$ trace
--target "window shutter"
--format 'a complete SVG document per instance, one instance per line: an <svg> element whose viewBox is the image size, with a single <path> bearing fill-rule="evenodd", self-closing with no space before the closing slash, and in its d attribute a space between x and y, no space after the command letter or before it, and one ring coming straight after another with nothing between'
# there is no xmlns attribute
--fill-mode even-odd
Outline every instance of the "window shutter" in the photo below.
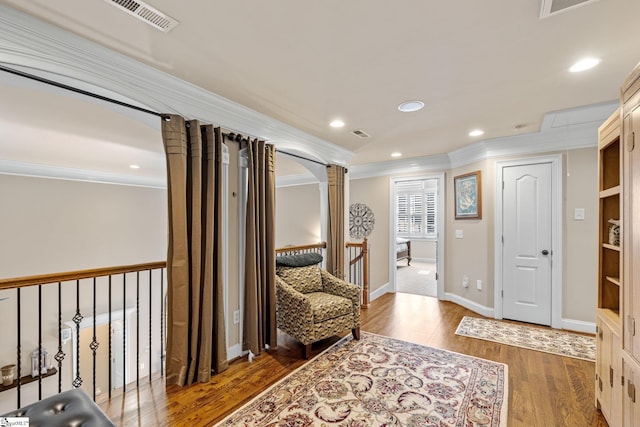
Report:
<svg viewBox="0 0 640 427"><path fill-rule="evenodd" d="M437 203L436 190L428 186L428 180L396 181L396 233L401 237L432 238L436 237L437 223Z"/></svg>

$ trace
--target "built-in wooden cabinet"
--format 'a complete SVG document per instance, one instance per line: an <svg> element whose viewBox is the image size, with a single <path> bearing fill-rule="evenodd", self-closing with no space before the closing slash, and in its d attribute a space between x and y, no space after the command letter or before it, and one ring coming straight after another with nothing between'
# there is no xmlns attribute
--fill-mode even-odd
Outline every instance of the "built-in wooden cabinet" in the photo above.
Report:
<svg viewBox="0 0 640 427"><path fill-rule="evenodd" d="M636 396L640 391L640 330L637 330L640 325L640 63L629 76L622 86L621 139L621 150L623 158L622 206L623 204L622 248L623 280L622 293L623 383L622 403L623 409L623 426L628 427L640 427L640 394Z"/></svg>
<svg viewBox="0 0 640 427"><path fill-rule="evenodd" d="M622 400L619 398L622 394L622 370L621 341L619 333L619 326L617 322L618 318L607 316L607 311L598 314L597 323L597 338L596 383L596 405L601 411L608 422L610 427L622 425Z"/></svg>
<svg viewBox="0 0 640 427"><path fill-rule="evenodd" d="M622 417L624 427L640 427L640 364L626 352L623 352L623 377L626 384L623 386L622 401L623 410ZM613 427L611 423L608 424Z"/></svg>
<svg viewBox="0 0 640 427"><path fill-rule="evenodd" d="M595 384L596 394L596 405L607 420L610 427L622 426L622 349L621 336L622 328L621 313L623 292L622 274L623 258L620 231L622 224L622 171L623 157L621 149L621 133L620 110L617 110L599 129L598 137L599 159L599 235L598 249L599 253L597 323L597 351Z"/></svg>

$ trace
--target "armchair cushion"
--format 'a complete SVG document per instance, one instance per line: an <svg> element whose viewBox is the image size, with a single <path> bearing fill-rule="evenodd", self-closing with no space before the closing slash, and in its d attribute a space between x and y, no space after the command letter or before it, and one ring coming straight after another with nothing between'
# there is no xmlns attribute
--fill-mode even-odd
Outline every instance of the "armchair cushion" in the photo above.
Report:
<svg viewBox="0 0 640 427"><path fill-rule="evenodd" d="M288 255L280 255L276 256L276 265L284 267L301 267L319 264L323 261L323 256L318 253L313 252L309 253L304 253Z"/></svg>
<svg viewBox="0 0 640 427"><path fill-rule="evenodd" d="M308 299L311 305L314 321L315 324L328 320L353 313L353 306L351 300L343 297L322 292L313 292L305 295Z"/></svg>
<svg viewBox="0 0 640 427"><path fill-rule="evenodd" d="M319 292L323 290L323 285L320 267L316 265L309 265L311 266L299 267L277 267L277 275L288 284L296 290L304 294L315 292Z"/></svg>

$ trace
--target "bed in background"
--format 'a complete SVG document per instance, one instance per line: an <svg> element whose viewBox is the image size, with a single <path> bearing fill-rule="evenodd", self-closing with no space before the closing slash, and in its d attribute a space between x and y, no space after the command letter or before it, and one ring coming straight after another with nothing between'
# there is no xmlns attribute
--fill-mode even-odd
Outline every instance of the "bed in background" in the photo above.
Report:
<svg viewBox="0 0 640 427"><path fill-rule="evenodd" d="M407 258L407 264L409 267L411 260L411 241L407 239L401 238L396 238L396 260L399 261Z"/></svg>

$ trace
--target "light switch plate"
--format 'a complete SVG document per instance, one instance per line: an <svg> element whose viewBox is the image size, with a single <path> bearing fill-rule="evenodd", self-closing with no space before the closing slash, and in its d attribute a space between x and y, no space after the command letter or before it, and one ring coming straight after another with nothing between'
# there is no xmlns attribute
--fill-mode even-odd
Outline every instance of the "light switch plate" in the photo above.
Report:
<svg viewBox="0 0 640 427"><path fill-rule="evenodd" d="M463 237L463 230L461 230L457 229L456 231L455 229L455 237L459 239L462 239Z"/></svg>
<svg viewBox="0 0 640 427"><path fill-rule="evenodd" d="M583 208L575 208L574 211L574 220L584 220L585 218L585 209Z"/></svg>

